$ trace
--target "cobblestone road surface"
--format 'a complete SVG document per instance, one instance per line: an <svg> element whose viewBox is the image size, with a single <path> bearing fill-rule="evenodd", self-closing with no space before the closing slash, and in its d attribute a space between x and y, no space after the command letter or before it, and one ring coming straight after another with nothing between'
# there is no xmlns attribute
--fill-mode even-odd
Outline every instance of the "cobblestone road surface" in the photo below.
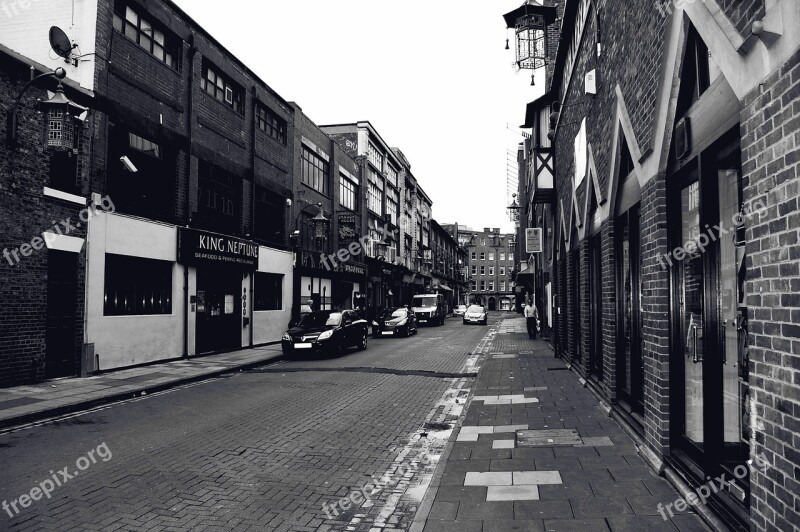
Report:
<svg viewBox="0 0 800 532"><path fill-rule="evenodd" d="M466 327L451 319L444 327L423 328L415 338L371 340L367 352L350 352L338 359L293 361L214 379L34 428L0 435L0 501L17 502L0 513L0 530L74 530L78 531L151 530L368 530L377 523L385 530L404 528L414 513L433 465L423 467L418 461L423 452L435 457L439 449L431 446L438 422L455 420L473 378L444 378L437 373L475 372L475 357L469 357L489 329L481 326ZM383 476L389 485L373 496L374 501L326 515L322 504L331 504ZM50 490L49 498L32 489L56 478L63 483ZM411 460L419 469L399 475L398 464ZM67 467L68 479L57 473ZM450 433L443 429L441 445ZM40 500L25 500L24 493Z"/></svg>

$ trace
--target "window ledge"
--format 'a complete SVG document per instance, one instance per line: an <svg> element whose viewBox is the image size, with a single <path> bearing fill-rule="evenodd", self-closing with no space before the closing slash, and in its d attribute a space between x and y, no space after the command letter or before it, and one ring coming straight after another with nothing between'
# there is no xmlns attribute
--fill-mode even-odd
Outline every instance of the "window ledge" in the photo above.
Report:
<svg viewBox="0 0 800 532"><path fill-rule="evenodd" d="M55 189L48 187L43 187L43 195L46 197L51 197L56 199L60 199L65 201L77 204L82 206L86 206L86 198L73 194L65 192Z"/></svg>

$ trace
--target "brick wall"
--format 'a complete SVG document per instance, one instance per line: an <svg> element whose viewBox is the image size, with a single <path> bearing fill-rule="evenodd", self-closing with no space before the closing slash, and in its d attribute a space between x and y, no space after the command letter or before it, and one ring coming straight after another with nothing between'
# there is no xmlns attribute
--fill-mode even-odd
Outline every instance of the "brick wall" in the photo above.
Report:
<svg viewBox="0 0 800 532"><path fill-rule="evenodd" d="M642 355L644 367L644 390L645 438L651 448L662 455L668 453L669 441L669 357L670 353L669 336L669 321L670 293L669 270L663 269L658 258L668 250L667 224L667 204L666 183L663 175L657 175L646 184L642 191L640 221L642 345Z"/></svg>
<svg viewBox="0 0 800 532"><path fill-rule="evenodd" d="M756 469L751 478L751 514L754 526L757 530L789 530L800 521L800 383L800 216L800 51L764 81L762 86L747 96L741 113L742 153L744 181L743 199L745 204L763 203L767 207L759 216L751 219L746 230L747 304L748 308L750 391L753 426L752 452L765 454L771 467L764 474Z"/></svg>
<svg viewBox="0 0 800 532"><path fill-rule="evenodd" d="M44 247L32 250L26 258L19 249L24 244L31 244L33 239L59 222L68 220L73 227L68 235L85 239L85 224L77 228L81 206L42 195L44 187L49 186L50 157L52 149L43 147L45 120L37 108L37 99L47 100L47 93L33 85L20 100L17 148L6 148L6 127L0 128L0 213L0 252L8 250L8 258L0 255L0 387L41 381L45 374L48 268L48 250ZM0 55L0 101L12 102L28 79L28 67ZM75 299L74 373L78 374L83 317L84 269L78 265ZM82 151L78 167L80 172L87 173L88 169ZM83 252L73 255L77 264L82 265L86 258ZM79 144L84 151L88 139L82 139ZM14 258L12 252L16 252L19 259Z"/></svg>
<svg viewBox="0 0 800 532"><path fill-rule="evenodd" d="M722 10L741 34L746 37L752 33L752 23L763 18L765 11L764 0L716 0Z"/></svg>
<svg viewBox="0 0 800 532"><path fill-rule="evenodd" d="M616 370L617 344L617 283L614 222L613 218L606 221L601 228L601 266L602 308L603 378L603 388L606 398L610 401L615 401L617 381Z"/></svg>

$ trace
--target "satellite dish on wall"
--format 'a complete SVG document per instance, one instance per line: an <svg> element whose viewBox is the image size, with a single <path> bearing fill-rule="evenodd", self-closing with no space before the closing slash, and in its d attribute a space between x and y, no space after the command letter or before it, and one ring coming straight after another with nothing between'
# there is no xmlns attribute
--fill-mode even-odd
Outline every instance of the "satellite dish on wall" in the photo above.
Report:
<svg viewBox="0 0 800 532"><path fill-rule="evenodd" d="M67 34L60 28L56 26L52 26L49 31L49 39L51 47L55 52L58 55L66 59L69 59L72 53L73 46Z"/></svg>

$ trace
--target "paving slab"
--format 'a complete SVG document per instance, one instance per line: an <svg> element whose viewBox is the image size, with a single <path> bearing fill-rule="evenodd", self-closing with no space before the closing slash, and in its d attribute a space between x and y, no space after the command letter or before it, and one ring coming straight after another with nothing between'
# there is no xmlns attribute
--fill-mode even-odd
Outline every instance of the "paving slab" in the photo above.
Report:
<svg viewBox="0 0 800 532"><path fill-rule="evenodd" d="M483 365L473 386L475 396L467 403L462 430L455 437L451 454L442 465L444 471L425 530L472 530L473 523L481 523L481 532L508 531L615 531L706 530L696 514L676 514L665 522L657 512L658 502L673 502L679 495L670 484L656 476L638 455L633 441L614 420L601 410L595 397L564 364L554 359L550 345L514 331L518 326L524 331L524 320L507 316L485 351L490 357ZM463 486L451 485L463 479Z"/></svg>

